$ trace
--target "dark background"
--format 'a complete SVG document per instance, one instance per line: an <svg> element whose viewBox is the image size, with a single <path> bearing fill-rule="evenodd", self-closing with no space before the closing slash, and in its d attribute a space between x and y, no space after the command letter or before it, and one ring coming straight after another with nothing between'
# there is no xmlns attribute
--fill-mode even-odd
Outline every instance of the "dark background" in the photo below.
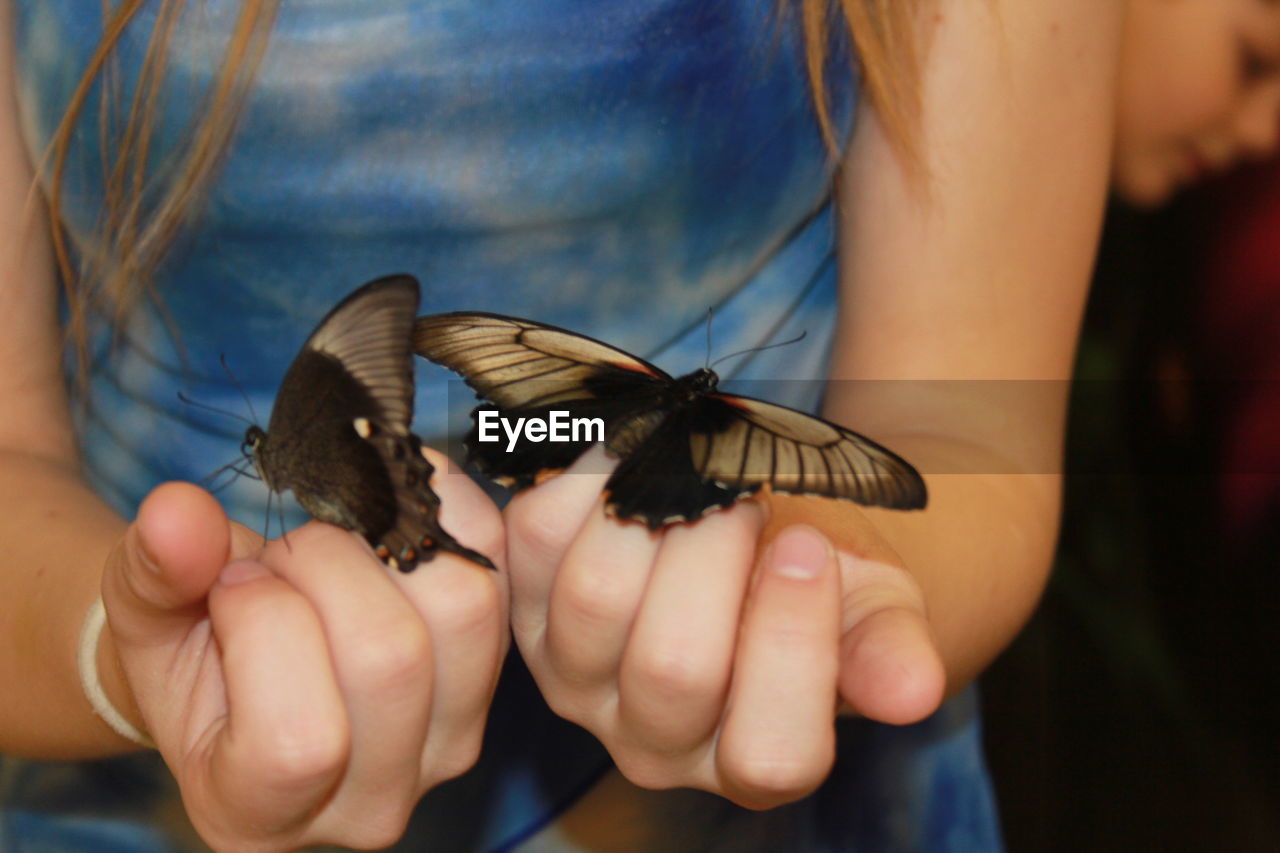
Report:
<svg viewBox="0 0 1280 853"><path fill-rule="evenodd" d="M982 681L988 749L1010 851L1280 851L1280 589L1280 500L1262 518L1243 527L1223 518L1222 438L1238 415L1224 374L1240 377L1239 365L1224 369L1224 354L1247 351L1219 329L1206 329L1211 301L1240 297L1223 284L1236 275L1206 262L1221 246L1240 207L1280 209L1280 181L1279 167L1270 167L1185 199L1158 216L1113 209L1108 222L1081 349L1070 425L1064 522L1056 568L1038 614ZM1273 268L1254 264L1255 294L1270 290L1278 301L1259 303L1258 322L1247 334L1266 338L1263 349L1280 353L1280 311L1267 315L1261 307L1280 304L1280 259ZM1267 391L1261 368L1249 377L1254 391ZM1253 242L1266 242L1269 232L1261 229Z"/></svg>

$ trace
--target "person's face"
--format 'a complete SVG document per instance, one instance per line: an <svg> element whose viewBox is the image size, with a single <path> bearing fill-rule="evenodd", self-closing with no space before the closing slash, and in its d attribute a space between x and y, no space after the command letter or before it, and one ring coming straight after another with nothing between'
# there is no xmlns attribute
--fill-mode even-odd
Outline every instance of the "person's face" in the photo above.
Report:
<svg viewBox="0 0 1280 853"><path fill-rule="evenodd" d="M1112 178L1116 192L1136 206L1151 207L1166 200L1179 188L1239 162L1273 153L1280 130L1280 0L1129 0L1120 71L1118 107Z"/></svg>

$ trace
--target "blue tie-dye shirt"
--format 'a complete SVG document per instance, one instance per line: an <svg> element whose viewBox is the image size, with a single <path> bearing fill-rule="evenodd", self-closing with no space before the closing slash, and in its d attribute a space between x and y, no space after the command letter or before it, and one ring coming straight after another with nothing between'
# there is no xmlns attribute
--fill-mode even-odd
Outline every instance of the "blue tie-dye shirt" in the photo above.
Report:
<svg viewBox="0 0 1280 853"><path fill-rule="evenodd" d="M180 404L178 390L222 410L245 411L240 392L219 363L223 353L261 418L266 418L277 382L308 332L331 305L363 281L392 272L412 272L424 282L423 312L481 308L526 316L592 334L682 373L705 362L707 310L714 307L714 350L721 354L808 332L802 343L758 354L738 371L742 377L782 380L768 397L814 406L834 324L835 287L832 159L816 126L795 20L769 0L285 0L233 142L195 219L172 247L156 281L167 318L144 306L118 335L97 341L79 428L92 483L126 515L154 485L171 478L197 480L238 455L242 426ZM1000 847L970 693L920 725L899 728L842 720L838 768L817 795L762 814L692 791L643 792L622 780L595 739L549 712L515 655L495 699L483 757L475 770L426 796L402 845L404 849L984 851ZM0 761L0 849L163 850L197 847L167 774L153 755L81 765ZM19 93L28 146L42 153L101 34L101 4L80 0L15 0ZM239 8L234 1L190 3L172 41L152 158L160 172L182 148ZM90 97L68 160L64 202L69 230L76 241L92 241L103 196L97 97ZM468 401L438 369L419 366L415 430L441 438ZM124 92L138 73L156 11L147 3L121 44L114 71ZM243 479L223 495L233 517L260 527L266 494ZM577 809L607 812L608 839L562 830ZM836 126L848 132L856 97L845 76L832 74Z"/></svg>

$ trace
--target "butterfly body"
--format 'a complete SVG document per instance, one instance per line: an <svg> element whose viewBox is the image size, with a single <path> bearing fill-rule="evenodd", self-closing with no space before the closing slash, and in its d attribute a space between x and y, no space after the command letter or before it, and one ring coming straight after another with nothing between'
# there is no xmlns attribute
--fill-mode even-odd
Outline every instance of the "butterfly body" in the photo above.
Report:
<svg viewBox="0 0 1280 853"><path fill-rule="evenodd" d="M717 373L704 367L676 379L647 362L594 339L533 321L478 312L419 317L414 330L414 351L459 373L486 403L475 410L466 445L473 460L483 473L517 490L531 486L569 466L591 445L590 441L492 443L480 441L481 417L491 412L508 419L548 419L555 410L568 410L574 417L603 419L605 449L621 461L605 486L607 512L621 518L642 521L654 530L672 522L690 521L769 485L776 491L847 499L870 505L904 509L922 508L927 500L924 482L910 464L870 439L825 420L769 402L720 392Z"/></svg>
<svg viewBox="0 0 1280 853"><path fill-rule="evenodd" d="M490 560L458 543L436 521L441 502L429 485L434 468L422 453L421 442L409 431L413 394L413 368L409 337L418 300L418 283L409 276L393 276L371 282L347 297L322 320L282 379L267 430L249 427L243 444L269 488L277 492L292 490L299 504L315 518L361 533L383 561L406 572L441 548L491 568Z"/></svg>

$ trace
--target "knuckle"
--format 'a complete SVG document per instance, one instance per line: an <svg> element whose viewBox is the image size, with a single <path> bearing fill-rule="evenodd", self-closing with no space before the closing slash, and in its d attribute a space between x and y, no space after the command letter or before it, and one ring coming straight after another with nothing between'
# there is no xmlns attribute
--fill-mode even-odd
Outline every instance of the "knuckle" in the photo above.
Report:
<svg viewBox="0 0 1280 853"><path fill-rule="evenodd" d="M400 805L390 806L384 805L377 808L361 812L357 830L344 842L345 846L359 850L381 850L394 844L403 836L412 813L412 805Z"/></svg>
<svg viewBox="0 0 1280 853"><path fill-rule="evenodd" d="M505 555L507 534L505 526L501 515L495 511L473 520L468 524L467 533L471 547L492 558L499 555Z"/></svg>
<svg viewBox="0 0 1280 853"><path fill-rule="evenodd" d="M586 729L599 737L602 733L601 716L608 704L599 687L579 685L564 678L559 672L552 678L538 678L538 684L548 708L557 716Z"/></svg>
<svg viewBox="0 0 1280 853"><path fill-rule="evenodd" d="M584 703L578 691L565 688L550 690L544 689L544 698L550 710L557 716L577 725L588 728L589 715L584 709Z"/></svg>
<svg viewBox="0 0 1280 853"><path fill-rule="evenodd" d="M582 519L570 513L551 511L535 494L525 494L514 497L505 512L506 520L506 533L512 553L529 554L540 560L552 558L561 553L578 532Z"/></svg>
<svg viewBox="0 0 1280 853"><path fill-rule="evenodd" d="M696 696L709 692L718 692L721 686L720 668L716 662L700 653L701 649L694 644L679 646L666 643L657 643L633 652L629 664L644 690L661 699L676 699Z"/></svg>
<svg viewBox="0 0 1280 853"><path fill-rule="evenodd" d="M439 581L439 587L434 592L430 618L431 632L457 636L467 636L479 633L491 633L500 624L504 603L502 595L494 578L490 573L483 574L469 569L462 572L443 574Z"/></svg>
<svg viewBox="0 0 1280 853"><path fill-rule="evenodd" d="M432 765L424 775L428 778L430 786L461 776L473 767L480 758L483 731L478 727L474 733L470 732L455 738L445 750L433 760Z"/></svg>
<svg viewBox="0 0 1280 853"><path fill-rule="evenodd" d="M168 607L179 603L179 599L169 582L163 566L146 567L136 524L129 528L124 537L116 543L106 563L101 582L101 591L104 602L110 605L109 610L121 606Z"/></svg>
<svg viewBox="0 0 1280 853"><path fill-rule="evenodd" d="M805 624L797 623L779 623L763 626L759 632L759 643L769 649L772 655L777 658L789 658L798 662L812 659L816 650L821 649L832 642L811 621Z"/></svg>
<svg viewBox="0 0 1280 853"><path fill-rule="evenodd" d="M336 727L307 727L299 726L280 731L259 753L261 772L265 781L274 787L305 786L337 775L346 764L351 753L347 730Z"/></svg>
<svg viewBox="0 0 1280 853"><path fill-rule="evenodd" d="M374 631L357 640L347 652L354 670L359 673L361 679L377 684L391 684L414 683L430 676L433 664L431 640L424 624L414 619L403 618L386 625L381 625Z"/></svg>
<svg viewBox="0 0 1280 853"><path fill-rule="evenodd" d="M715 520L714 534L721 542L738 544L749 549L753 555L756 543L764 524L764 509L754 500L744 500L732 505L727 511L714 513L709 517Z"/></svg>
<svg viewBox="0 0 1280 853"><path fill-rule="evenodd" d="M441 491L442 505L439 520L445 532L453 531L466 532L459 542L465 546L487 556L497 564L505 563L507 533L504 518L488 497L467 495L468 500L453 502ZM483 501L484 511L474 505L478 501ZM469 560L458 556L461 561L471 564ZM469 488L479 488L469 483Z"/></svg>
<svg viewBox="0 0 1280 853"><path fill-rule="evenodd" d="M757 748L720 755L721 771L731 780L734 788L745 793L744 805L767 807L799 799L814 790L825 778L834 760L834 747L830 743L808 751L784 748L767 751Z"/></svg>
<svg viewBox="0 0 1280 853"><path fill-rule="evenodd" d="M856 622L875 612L891 608L901 608L922 613L926 611L926 599L919 581L908 572L895 566L863 560L855 560L844 554L840 554L841 585L843 592L843 611L846 624Z"/></svg>
<svg viewBox="0 0 1280 853"><path fill-rule="evenodd" d="M649 790L663 790L680 786L685 783L674 771L669 760L665 760L640 750L624 750L615 748L611 752L616 766L621 774L635 786Z"/></svg>
<svg viewBox="0 0 1280 853"><path fill-rule="evenodd" d="M355 552L358 548L357 541L351 532L330 524L312 521L288 532L288 549L296 548L304 552L341 553L348 551Z"/></svg>
<svg viewBox="0 0 1280 853"><path fill-rule="evenodd" d="M636 604L630 588L611 572L599 570L599 567L567 566L562 568L553 593L554 601L575 617L590 624L613 625L630 620Z"/></svg>

